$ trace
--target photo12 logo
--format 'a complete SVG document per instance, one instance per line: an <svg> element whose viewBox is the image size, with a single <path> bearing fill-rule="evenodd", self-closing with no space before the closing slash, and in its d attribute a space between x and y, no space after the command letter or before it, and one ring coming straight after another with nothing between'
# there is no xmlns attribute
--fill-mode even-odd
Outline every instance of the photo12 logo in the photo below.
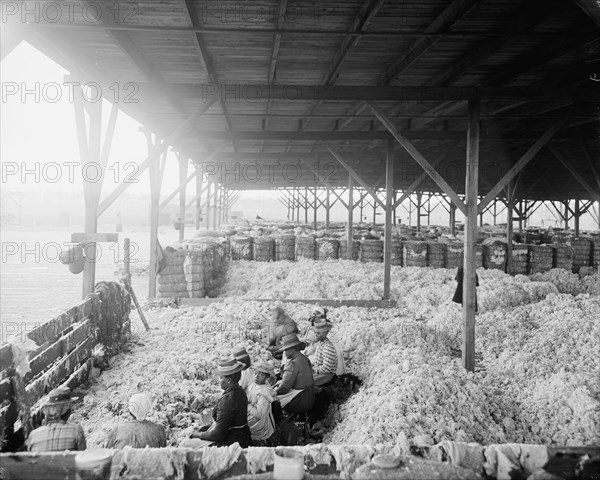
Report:
<svg viewBox="0 0 600 480"><path fill-rule="evenodd" d="M138 95L140 85L135 82L117 82L104 86L97 82L85 82L65 81L61 84L57 82L20 82L6 81L1 84L1 97L3 105L10 101L24 103L49 103L54 104L64 100L73 103L80 100L89 103L96 103L104 98L113 103L139 103Z"/></svg>
<svg viewBox="0 0 600 480"><path fill-rule="evenodd" d="M47 1L24 0L20 1L4 1L0 2L2 23L18 22L26 24L97 24L101 22L124 24L136 24L139 20L139 6L137 2L125 1L104 1L100 0L82 1L69 0L63 1Z"/></svg>
<svg viewBox="0 0 600 480"><path fill-rule="evenodd" d="M82 180L87 183L96 183L108 176L117 184L122 183L138 183L139 165L134 162L115 162L104 169L98 162L88 162L84 163L76 162L36 162L29 164L22 162L7 161L1 163L1 182L5 184L11 181L20 181L20 183L44 183L55 184L61 182L73 183L80 178L76 172L80 171Z"/></svg>

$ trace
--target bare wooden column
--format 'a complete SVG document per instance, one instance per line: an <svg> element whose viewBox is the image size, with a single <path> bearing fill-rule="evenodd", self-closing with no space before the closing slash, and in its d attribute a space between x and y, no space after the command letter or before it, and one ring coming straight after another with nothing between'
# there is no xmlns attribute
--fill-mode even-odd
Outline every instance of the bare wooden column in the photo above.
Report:
<svg viewBox="0 0 600 480"><path fill-rule="evenodd" d="M201 200L202 184L202 176L201 167L198 165L196 165L196 195L195 210L194 223L196 231L200 228L200 221L202 214L201 210L202 206Z"/></svg>
<svg viewBox="0 0 600 480"><path fill-rule="evenodd" d="M581 213L580 206L580 202L578 198L575 199L574 208L574 224L575 236L578 237L580 232L580 219Z"/></svg>
<svg viewBox="0 0 600 480"><path fill-rule="evenodd" d="M218 184L215 181L214 186L214 196L213 201L214 205L213 210L213 223L212 227L215 231L217 227L218 215L218 197L220 189Z"/></svg>
<svg viewBox="0 0 600 480"><path fill-rule="evenodd" d="M454 237L456 234L456 212L457 208L455 204L450 200L449 199L450 205L450 221L451 233Z"/></svg>
<svg viewBox="0 0 600 480"><path fill-rule="evenodd" d="M304 223L307 224L308 224L308 189L309 188L305 187L304 192L304 199L303 197L304 203Z"/></svg>
<svg viewBox="0 0 600 480"><path fill-rule="evenodd" d="M206 217L205 226L207 230L210 229L210 218L211 210L210 212L211 206L211 193L212 183L210 179L208 179L207 191L206 210Z"/></svg>
<svg viewBox="0 0 600 480"><path fill-rule="evenodd" d="M347 259L352 261L353 257L353 212L354 208L353 193L353 177L349 173L348 180L348 189L349 193L348 202L348 217L347 240Z"/></svg>
<svg viewBox="0 0 600 480"><path fill-rule="evenodd" d="M326 212L325 221L325 229L328 230L330 226L330 210L331 206L330 201L330 189L326 187L326 203L325 208Z"/></svg>
<svg viewBox="0 0 600 480"><path fill-rule="evenodd" d="M513 261L512 248L513 226L514 192L515 194L514 182L510 182L506 187L507 197L507 258L506 271L509 275L513 273Z"/></svg>
<svg viewBox="0 0 600 480"><path fill-rule="evenodd" d="M393 194L394 174L394 142L390 139L387 143L386 174L386 194L385 217L384 252L384 271L383 300L389 300L390 294L391 257L391 246L392 222L392 212L394 204Z"/></svg>
<svg viewBox="0 0 600 480"><path fill-rule="evenodd" d="M478 182L479 150L479 115L480 105L478 100L470 100L468 104L468 117L466 181L465 189L466 195L465 201L467 210L465 226L463 301L463 333L462 362L464 367L469 371L474 371L476 294L476 271L475 248L477 237Z"/></svg>
<svg viewBox="0 0 600 480"><path fill-rule="evenodd" d="M180 187L179 196L179 217L180 223L179 236L179 240L183 240L185 237L185 226L186 194L186 182L188 162L188 158L182 154L178 154L179 170L179 183Z"/></svg>
<svg viewBox="0 0 600 480"><path fill-rule="evenodd" d="M313 216L313 227L316 231L318 227L317 222L318 199L318 193L316 185L313 190L314 201L313 205L314 209Z"/></svg>

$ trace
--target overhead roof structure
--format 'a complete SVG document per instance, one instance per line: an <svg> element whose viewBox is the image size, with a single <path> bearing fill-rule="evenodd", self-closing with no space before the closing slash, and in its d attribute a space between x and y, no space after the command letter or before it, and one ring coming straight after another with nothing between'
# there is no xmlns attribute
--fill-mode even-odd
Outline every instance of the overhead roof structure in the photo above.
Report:
<svg viewBox="0 0 600 480"><path fill-rule="evenodd" d="M239 189L321 185L311 166L330 179L330 186L347 186L348 174L332 153L333 149L369 186L384 187L386 152L392 129L411 144L458 194L465 193L465 161L468 100L481 99L480 171L479 194L504 196L493 187L528 151L533 157L517 178L519 196L530 199L557 200L572 198L594 200L593 190L600 192L600 6L593 0L360 0L326 1L266 0L249 2L229 1L172 0L124 2L8 2L18 7L4 11L3 56L22 38L72 72L73 80L99 83L105 97L162 138L171 138L173 147L199 165L206 161L223 186ZM404 190L424 171L404 149L396 142L394 188ZM441 192L439 185L428 176L420 186L426 191ZM187 118L189 128L173 137ZM589 184L584 189L576 175Z"/></svg>

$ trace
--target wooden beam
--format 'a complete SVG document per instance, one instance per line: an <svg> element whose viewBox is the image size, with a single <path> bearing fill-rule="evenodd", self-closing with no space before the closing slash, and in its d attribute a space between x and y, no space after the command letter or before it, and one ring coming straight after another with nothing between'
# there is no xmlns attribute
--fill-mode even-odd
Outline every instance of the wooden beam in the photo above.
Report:
<svg viewBox="0 0 600 480"><path fill-rule="evenodd" d="M323 185L323 186L328 187L329 185L320 174L317 169L316 171L312 166L305 162L302 162L306 167L316 175L319 180ZM336 191L332 189L331 191L343 205L347 208L348 208L348 206Z"/></svg>
<svg viewBox="0 0 600 480"><path fill-rule="evenodd" d="M427 173L432 179L455 204L462 212L466 214L466 208L463 202L448 184L437 172L408 139L401 135L393 124L376 105L369 103L369 106L375 115L384 126L394 137L398 142Z"/></svg>
<svg viewBox="0 0 600 480"><path fill-rule="evenodd" d="M528 150L520 159L488 193L480 203L478 207L478 213L482 212L483 210L506 186L510 182L548 142L557 131L567 123L573 111L573 107L570 107L557 122L540 137Z"/></svg>
<svg viewBox="0 0 600 480"><path fill-rule="evenodd" d="M408 49L395 59L392 62L386 69L379 78L377 84L381 86L387 85L396 78L401 73L425 53L440 37L434 36L427 36L415 39L411 44ZM454 0L448 4L440 14L425 28L424 33L431 34L441 32L448 32L453 24L457 21L479 1L477 0Z"/></svg>
<svg viewBox="0 0 600 480"><path fill-rule="evenodd" d="M325 144L332 156L338 160L338 161L354 178L372 197L381 207L385 209L385 204L378 197L375 192L367 183L363 181L359 174L345 161L332 145L325 143Z"/></svg>
<svg viewBox="0 0 600 480"><path fill-rule="evenodd" d="M462 359L463 367L473 373L475 364L475 326L476 302L476 263L475 246L477 242L477 216L478 186L479 151L479 110L480 106L478 101L469 101L469 107L467 149L467 166L465 190L467 195L465 199L467 210L465 218L465 230L463 276L463 328Z"/></svg>
<svg viewBox="0 0 600 480"><path fill-rule="evenodd" d="M583 187L592 197L594 200L600 202L600 194L598 189L595 189L587 183L587 181L578 173L564 156L558 150L558 149L551 145L547 145L548 150L550 150L554 155L571 174Z"/></svg>
<svg viewBox="0 0 600 480"><path fill-rule="evenodd" d="M212 100L202 105L198 111L190 116L178 127L170 134L166 137L162 143L154 147L152 151L142 163L140 163L136 171L128 181L124 181L117 187L99 204L97 216L100 216L133 182L133 180L137 180L141 174L147 169L151 162L156 161L162 152L202 115L203 113L209 109L216 100Z"/></svg>
<svg viewBox="0 0 600 480"><path fill-rule="evenodd" d="M354 182L353 177L349 174L348 183L348 202L346 206L347 210L347 230L346 234L347 248L347 260L353 260L353 213L355 205L353 201L354 186Z"/></svg>

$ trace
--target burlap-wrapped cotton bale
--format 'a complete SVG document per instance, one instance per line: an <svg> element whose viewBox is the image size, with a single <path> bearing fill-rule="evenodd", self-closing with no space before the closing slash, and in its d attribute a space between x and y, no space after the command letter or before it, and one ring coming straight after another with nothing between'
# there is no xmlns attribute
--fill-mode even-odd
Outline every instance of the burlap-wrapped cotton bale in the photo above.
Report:
<svg viewBox="0 0 600 480"><path fill-rule="evenodd" d="M552 243L557 244L555 245L560 245L562 244L572 246L572 239L573 239L572 235L567 232L557 231L559 232L555 232L552 236Z"/></svg>
<svg viewBox="0 0 600 480"><path fill-rule="evenodd" d="M266 262L271 262L274 258L274 242L272 237L255 237L253 244L253 257L255 261Z"/></svg>
<svg viewBox="0 0 600 480"><path fill-rule="evenodd" d="M446 244L437 242L429 241L431 242L427 242L427 265L436 268L444 268L446 263Z"/></svg>
<svg viewBox="0 0 600 480"><path fill-rule="evenodd" d="M573 268L574 250L571 246L563 244L564 245L555 245L553 249L553 268L561 268L571 272Z"/></svg>
<svg viewBox="0 0 600 480"><path fill-rule="evenodd" d="M483 266L483 245L481 244L476 244L475 247L475 256L476 268L482 268Z"/></svg>
<svg viewBox="0 0 600 480"><path fill-rule="evenodd" d="M183 283L187 282L185 273L178 274L169 275L159 274L157 277L157 281L159 285L163 285Z"/></svg>
<svg viewBox="0 0 600 480"><path fill-rule="evenodd" d="M529 255L529 247L525 244L512 244L512 273L515 275L519 274L524 275L528 273Z"/></svg>
<svg viewBox="0 0 600 480"><path fill-rule="evenodd" d="M231 260L253 260L253 237L247 236L238 235L230 238L230 254Z"/></svg>
<svg viewBox="0 0 600 480"><path fill-rule="evenodd" d="M573 269L574 272L578 272L582 266L588 266L591 264L590 259L592 253L591 246L591 242L584 238L574 238L572 241L572 245L574 250Z"/></svg>
<svg viewBox="0 0 600 480"><path fill-rule="evenodd" d="M316 240L317 248L317 257L319 261L337 260L339 257L339 242L337 239L327 238L320 238Z"/></svg>
<svg viewBox="0 0 600 480"><path fill-rule="evenodd" d="M600 236L595 236L592 240L592 265L597 268L600 266Z"/></svg>
<svg viewBox="0 0 600 480"><path fill-rule="evenodd" d="M341 259L347 259L347 239L339 239L340 244L339 257ZM352 244L352 260L358 260L359 256L359 241L353 239Z"/></svg>
<svg viewBox="0 0 600 480"><path fill-rule="evenodd" d="M453 241L446 244L446 268L455 269L463 265L464 261L464 243L457 241Z"/></svg>
<svg viewBox="0 0 600 480"><path fill-rule="evenodd" d="M166 265L160 270L159 274L162 275L173 275L184 274L184 271L183 264L179 265Z"/></svg>
<svg viewBox="0 0 600 480"><path fill-rule="evenodd" d="M506 245L502 242L493 239L489 239L483 242L484 252L483 258L484 262L484 267L487 269L494 269L505 270L507 249L506 251Z"/></svg>
<svg viewBox="0 0 600 480"><path fill-rule="evenodd" d="M403 265L407 267L415 266L418 267L427 267L427 259L428 247L427 242L421 241L408 241L404 243L403 250Z"/></svg>
<svg viewBox="0 0 600 480"><path fill-rule="evenodd" d="M549 245L529 245L529 273L540 273L545 272L551 269L553 264L553 248Z"/></svg>
<svg viewBox="0 0 600 480"><path fill-rule="evenodd" d="M316 243L315 238L311 235L297 235L295 239L295 246L296 260L301 259L308 259L315 260L316 256Z"/></svg>
<svg viewBox="0 0 600 480"><path fill-rule="evenodd" d="M374 262L378 263L383 261L383 241L376 239L362 239L359 243L359 257L360 261L365 263Z"/></svg>
<svg viewBox="0 0 600 480"><path fill-rule="evenodd" d="M281 234L274 236L275 250L275 261L295 261L295 235L291 234Z"/></svg>
<svg viewBox="0 0 600 480"><path fill-rule="evenodd" d="M400 266L403 264L403 241L398 235L394 234L391 239L391 265Z"/></svg>
<svg viewBox="0 0 600 480"><path fill-rule="evenodd" d="M182 266L187 252L183 249L179 249L174 251L165 250L163 253L163 259L165 266Z"/></svg>

